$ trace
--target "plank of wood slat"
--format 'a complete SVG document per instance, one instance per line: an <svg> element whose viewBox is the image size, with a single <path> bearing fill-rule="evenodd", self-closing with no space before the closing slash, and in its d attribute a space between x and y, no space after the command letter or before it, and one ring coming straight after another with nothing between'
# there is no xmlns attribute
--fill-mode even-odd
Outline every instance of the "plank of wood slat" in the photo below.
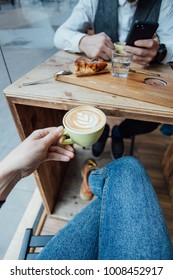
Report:
<svg viewBox="0 0 173 280"><path fill-rule="evenodd" d="M161 79L167 82L167 86L154 86L148 85L144 83L144 79L150 76L133 73L129 73L128 78L126 79L114 77L109 73L106 73L98 75L80 77L76 77L74 74L66 76L64 75L56 77L58 81L62 81L68 83L100 91L110 95L128 97L133 98L137 100L148 102L159 105L161 105L173 108L173 85L172 72L169 74L162 73L160 79Z"/></svg>

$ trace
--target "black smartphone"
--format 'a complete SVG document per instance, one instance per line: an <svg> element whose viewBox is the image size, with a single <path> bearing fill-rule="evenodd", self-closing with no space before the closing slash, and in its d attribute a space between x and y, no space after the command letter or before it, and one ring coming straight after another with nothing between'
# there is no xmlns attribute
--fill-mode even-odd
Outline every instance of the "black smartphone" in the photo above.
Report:
<svg viewBox="0 0 173 280"><path fill-rule="evenodd" d="M149 22L139 21L135 21L135 22L131 29L130 30L126 40L126 45L134 46L134 42L137 40L147 39L151 39L156 31L159 25L157 22Z"/></svg>

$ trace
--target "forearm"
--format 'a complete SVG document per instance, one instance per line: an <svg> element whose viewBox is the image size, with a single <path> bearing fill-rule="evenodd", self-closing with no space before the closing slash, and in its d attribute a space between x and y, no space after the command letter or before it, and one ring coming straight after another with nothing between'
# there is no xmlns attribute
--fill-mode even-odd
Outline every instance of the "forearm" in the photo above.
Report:
<svg viewBox="0 0 173 280"><path fill-rule="evenodd" d="M165 44L167 49L167 54L165 58L162 62L163 63L167 63L173 61L173 35L172 37L173 31L173 21L172 17L173 13L173 2L168 0L164 1L162 1L161 12L160 11L159 22L159 26L157 32L157 34L159 38L160 44Z"/></svg>
<svg viewBox="0 0 173 280"><path fill-rule="evenodd" d="M56 32L54 38L54 44L58 49L62 49L66 51L70 51L76 53L80 52L79 45L79 43L82 37L83 37L87 34L79 32L67 29L63 26L61 26Z"/></svg>
<svg viewBox="0 0 173 280"><path fill-rule="evenodd" d="M80 0L74 9L71 15L57 30L54 37L54 43L57 48L67 50L65 51L80 52L79 45L79 43L82 37L86 35L89 28L93 28L93 24L97 5L97 1L90 0L86 1L84 0Z"/></svg>
<svg viewBox="0 0 173 280"><path fill-rule="evenodd" d="M0 162L0 201L5 201L8 195L16 184L21 178L21 176L20 171L16 170L12 167L10 166L10 162L5 158L4 160Z"/></svg>

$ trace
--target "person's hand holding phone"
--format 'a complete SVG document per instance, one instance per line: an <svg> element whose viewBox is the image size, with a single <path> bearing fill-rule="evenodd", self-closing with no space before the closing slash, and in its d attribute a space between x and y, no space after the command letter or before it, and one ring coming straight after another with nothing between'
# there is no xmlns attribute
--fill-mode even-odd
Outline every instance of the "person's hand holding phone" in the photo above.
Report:
<svg viewBox="0 0 173 280"><path fill-rule="evenodd" d="M147 66L155 57L159 48L159 40L157 36L155 36L151 39L137 40L134 42L134 46L125 45L125 51L129 52L133 54L132 59L134 62L140 64L144 66Z"/></svg>
<svg viewBox="0 0 173 280"><path fill-rule="evenodd" d="M148 65L155 57L159 48L159 39L157 35L156 36L156 31L158 27L158 23L156 22L140 21L136 20L130 30L128 35L126 41L125 51L132 53L133 55L132 59L135 62L142 65Z"/></svg>

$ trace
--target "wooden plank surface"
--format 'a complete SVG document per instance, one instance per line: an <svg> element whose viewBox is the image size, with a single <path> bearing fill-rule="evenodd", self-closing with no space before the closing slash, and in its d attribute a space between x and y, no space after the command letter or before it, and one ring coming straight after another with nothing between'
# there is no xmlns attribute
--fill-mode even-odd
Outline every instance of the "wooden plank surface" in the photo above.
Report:
<svg viewBox="0 0 173 280"><path fill-rule="evenodd" d="M165 86L154 86L143 83L145 78L152 78L147 75L143 75L129 72L128 79L124 78L113 77L110 73L105 73L97 75L90 76L76 77L74 74L66 76L64 75L57 77L57 80L84 87L92 89L103 92L107 94L115 95L132 98L143 101L153 103L159 105L167 106L173 108L173 77L172 70L170 70L170 74L165 73L161 73L159 79L163 80L168 84ZM158 71L153 73L159 73Z"/></svg>
<svg viewBox="0 0 173 280"><path fill-rule="evenodd" d="M173 139L171 135L171 140L164 155L163 160L162 162L164 175L168 185L169 193L173 204Z"/></svg>
<svg viewBox="0 0 173 280"><path fill-rule="evenodd" d="M76 106L87 104L96 106L104 111L109 116L123 117L160 122L163 123L173 123L173 109L168 104L164 106L158 105L140 100L126 97L115 94L107 94L103 91L100 91L77 85L59 81L57 81L53 78L43 84L28 86L23 86L23 83L45 78L51 76L61 69L68 68L73 69L74 65L74 61L77 56L75 54L59 51L28 73L11 85L4 89L4 93L11 102L18 104L29 105L33 106L46 107L63 110L68 110ZM156 69L160 72L164 71L165 75L170 73L170 67L166 65L154 66L151 68L155 73Z"/></svg>

